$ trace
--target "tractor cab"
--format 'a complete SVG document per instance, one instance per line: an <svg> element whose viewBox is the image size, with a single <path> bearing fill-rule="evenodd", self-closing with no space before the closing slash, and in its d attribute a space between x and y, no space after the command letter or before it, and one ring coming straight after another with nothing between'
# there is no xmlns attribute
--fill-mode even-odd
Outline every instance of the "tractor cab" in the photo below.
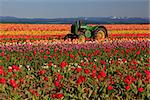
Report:
<svg viewBox="0 0 150 100"><path fill-rule="evenodd" d="M75 34L79 34L77 33L79 32L86 28L87 27L86 24L82 24L84 23L80 20L78 20L74 22L71 26L71 33Z"/></svg>

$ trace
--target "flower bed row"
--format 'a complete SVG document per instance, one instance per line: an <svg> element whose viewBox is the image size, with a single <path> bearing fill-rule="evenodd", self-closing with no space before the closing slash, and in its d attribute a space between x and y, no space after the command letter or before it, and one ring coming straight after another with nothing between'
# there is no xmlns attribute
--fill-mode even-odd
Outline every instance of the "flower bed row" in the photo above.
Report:
<svg viewBox="0 0 150 100"><path fill-rule="evenodd" d="M150 63L149 54L150 56L149 48L150 42L146 39L133 39L123 40L119 39L115 40L104 41L100 43L90 43L92 42L82 44L58 43L40 43L36 44L32 43L14 43L10 44L4 43L0 45L0 87L1 95L0 95L2 99L14 99L12 100L21 99L40 99L44 100L49 99L49 100L56 99L62 99L66 100L71 99L104 99L148 99L150 95L149 96L150 72Z"/></svg>
<svg viewBox="0 0 150 100"><path fill-rule="evenodd" d="M0 35L65 35L71 32L67 31L0 31Z"/></svg>
<svg viewBox="0 0 150 100"><path fill-rule="evenodd" d="M69 31L71 26L70 24L0 24L0 31ZM150 28L149 24L104 24L105 27L109 30L149 30ZM98 24L96 25L100 25L102 24ZM93 26L92 24L91 26Z"/></svg>
<svg viewBox="0 0 150 100"><path fill-rule="evenodd" d="M0 39L63 39L65 36L65 34L62 34L58 35L0 35ZM129 34L121 34L117 33L119 34L109 34L108 37L111 38L119 37L122 38L128 38L126 37L133 38L131 37L135 38L139 38L141 37L145 38L149 38L150 37L149 33L145 33L139 34L141 33L137 34L131 34L133 33Z"/></svg>
<svg viewBox="0 0 150 100"><path fill-rule="evenodd" d="M69 31L0 31L0 35L65 35L71 32ZM144 33L150 34L149 30L108 30L108 33L111 34L140 34L138 33L142 34L146 34Z"/></svg>
<svg viewBox="0 0 150 100"><path fill-rule="evenodd" d="M148 33L143 34L145 33L142 34L134 34L130 33L132 34L110 34L110 37L131 37L129 38L135 37L137 38L142 37L146 37L144 38L149 37L150 37L150 34Z"/></svg>

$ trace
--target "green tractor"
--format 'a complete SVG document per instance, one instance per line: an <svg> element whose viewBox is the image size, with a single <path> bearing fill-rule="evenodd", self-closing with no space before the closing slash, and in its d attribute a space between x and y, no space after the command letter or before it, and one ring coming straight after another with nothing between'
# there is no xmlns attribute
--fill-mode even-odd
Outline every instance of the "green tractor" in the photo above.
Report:
<svg viewBox="0 0 150 100"><path fill-rule="evenodd" d="M90 26L83 24L81 20L78 20L77 22L76 20L74 24L72 24L71 29L71 33L66 35L64 38L64 40L68 39L70 38L71 40L75 39L79 39L79 41L83 42L87 39L86 38L95 40L99 41L107 37L108 37L108 33L106 28L103 26Z"/></svg>

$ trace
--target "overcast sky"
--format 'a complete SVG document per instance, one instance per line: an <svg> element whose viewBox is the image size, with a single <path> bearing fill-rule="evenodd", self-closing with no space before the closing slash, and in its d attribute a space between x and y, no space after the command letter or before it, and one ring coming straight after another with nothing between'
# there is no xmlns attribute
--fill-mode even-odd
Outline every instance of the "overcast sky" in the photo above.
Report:
<svg viewBox="0 0 150 100"><path fill-rule="evenodd" d="M131 17L150 17L148 9L150 9L150 4L149 0L0 0L0 16L13 16L17 17L34 18L55 18L82 17L105 17L112 16Z"/></svg>

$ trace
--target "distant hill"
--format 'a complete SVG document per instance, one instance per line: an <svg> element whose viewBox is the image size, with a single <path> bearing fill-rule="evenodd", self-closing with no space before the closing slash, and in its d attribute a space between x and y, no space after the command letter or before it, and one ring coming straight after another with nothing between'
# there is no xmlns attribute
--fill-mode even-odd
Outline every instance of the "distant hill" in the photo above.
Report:
<svg viewBox="0 0 150 100"><path fill-rule="evenodd" d="M55 18L51 19L45 18L20 18L8 16L0 16L0 23L23 23L38 24L68 24L72 23L76 20L83 20L85 23L90 24L150 24L150 18L146 18L134 17L129 17L131 18L125 17L113 17L115 16L109 17L86 17L70 18Z"/></svg>

